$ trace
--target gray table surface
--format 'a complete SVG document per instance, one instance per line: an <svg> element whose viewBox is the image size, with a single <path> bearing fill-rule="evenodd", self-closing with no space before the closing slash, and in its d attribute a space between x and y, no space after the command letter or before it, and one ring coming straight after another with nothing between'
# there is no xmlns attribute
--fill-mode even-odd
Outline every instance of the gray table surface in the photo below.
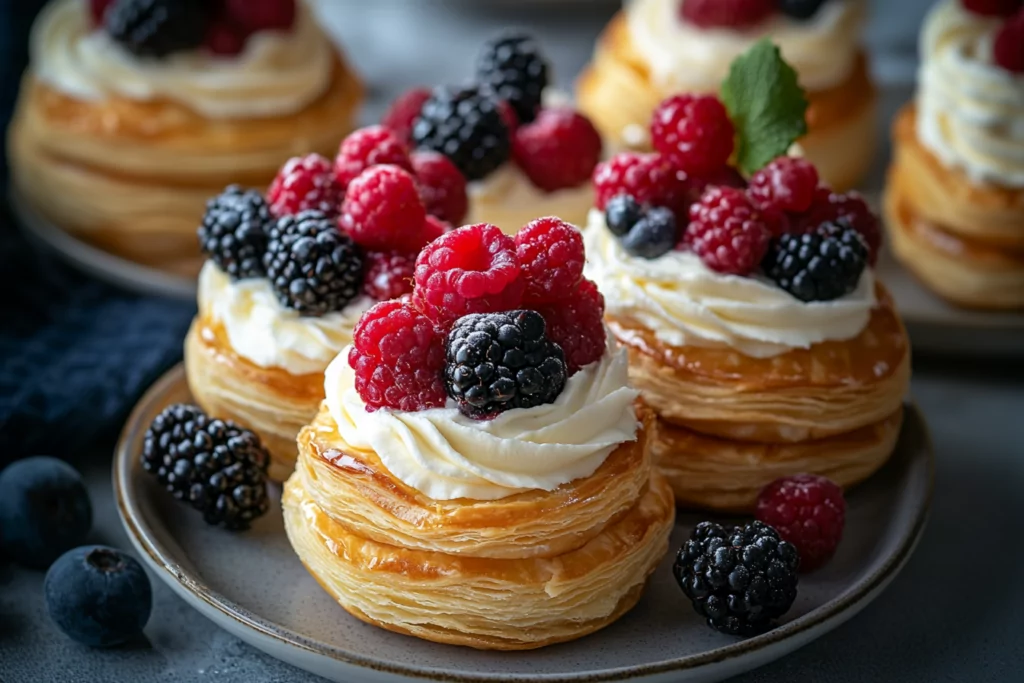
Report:
<svg viewBox="0 0 1024 683"><path fill-rule="evenodd" d="M977 683L1024 681L1024 582L1019 577L1024 555L1024 498L1020 493L1024 479L1024 362L992 362L946 358L916 358L913 392L931 425L937 449L938 471L932 517L918 549L900 576L876 602L844 626L785 659L736 679L733 683L777 683L799 681L834 683L967 681ZM408 85L460 81L469 75L476 45L498 26L521 25L536 31L548 47L560 84L567 86L585 62L594 38L616 3L579 0L573 3L395 0L320 0L321 7L372 88L367 120L379 115L384 103ZM69 641L48 621L42 601L42 574L0 565L0 682L96 682L221 681L226 683L309 682L321 680L275 660L232 637L190 609L154 576L155 606L143 641L107 652L91 650ZM876 54L876 72L886 80L912 77L916 28L927 1L900 2L878 1L868 40ZM112 433L77 464L87 476L96 510L96 525L90 541L129 548L112 503L109 466L114 437Z"/></svg>

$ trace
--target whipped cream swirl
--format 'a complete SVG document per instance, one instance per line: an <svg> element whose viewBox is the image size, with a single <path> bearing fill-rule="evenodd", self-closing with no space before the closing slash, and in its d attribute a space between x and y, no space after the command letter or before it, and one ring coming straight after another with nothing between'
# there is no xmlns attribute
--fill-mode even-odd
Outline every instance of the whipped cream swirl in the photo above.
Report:
<svg viewBox="0 0 1024 683"><path fill-rule="evenodd" d="M93 30L87 0L57 0L45 9L32 28L31 49L34 72L41 81L72 97L97 101L113 95L143 101L165 99L177 102L208 118L256 118L286 115L298 112L320 97L331 85L334 59L332 44L305 3L300 2L295 24L290 31L264 31L250 36L241 55L221 57L199 50L177 53L160 60L140 58L126 51L102 30Z"/></svg>
<svg viewBox="0 0 1024 683"><path fill-rule="evenodd" d="M624 350L614 349L611 342L603 357L571 376L556 403L504 412L492 420L474 420L462 415L451 401L445 407L414 412L383 409L369 413L354 387L354 373L349 365L347 348L329 366L325 375L326 404L342 438L354 448L375 451L386 468L398 479L437 501L454 499L497 500L523 491L539 489L550 491L563 484L593 474L620 444L636 440L639 425L633 406L638 393L628 386L627 357Z"/></svg>
<svg viewBox="0 0 1024 683"><path fill-rule="evenodd" d="M1024 188L1024 75L1013 74L994 63L993 49L994 37L1001 23L1000 19L978 15L964 9L958 0L943 0L931 11L926 20L920 42L921 62L917 103L917 130L920 141L946 165L960 169L974 182L1013 188Z"/></svg>
<svg viewBox="0 0 1024 683"><path fill-rule="evenodd" d="M352 342L353 330L361 315L375 303L371 298L363 296L350 303L344 310L319 317L300 316L296 311L286 308L279 303L268 280L257 278L233 281L213 261L207 261L199 275L198 298L200 314L223 327L234 352L256 365L265 368L281 368L294 375L321 373L341 349Z"/></svg>
<svg viewBox="0 0 1024 683"><path fill-rule="evenodd" d="M731 63L757 40L767 35L779 46L785 58L798 72L801 85L807 90L823 90L842 84L853 72L858 56L860 31L865 13L864 0L835 0L824 4L813 18L801 22L779 14L760 25L743 31L726 28L701 29L684 21L679 12L680 0L632 0L626 11L632 45L649 66L655 83L666 92L716 91L728 74Z"/></svg>
<svg viewBox="0 0 1024 683"><path fill-rule="evenodd" d="M595 281L605 297L609 315L629 317L654 332L658 339L671 346L728 346L750 357L767 358L829 340L845 340L855 337L866 327L876 301L873 275L870 269L865 270L855 291L839 299L825 302L802 302L767 279L720 274L707 268L698 256L690 252L672 251L656 259L650 260L630 256L607 228L603 213L595 209L591 213L584 235L587 257L585 275Z"/></svg>

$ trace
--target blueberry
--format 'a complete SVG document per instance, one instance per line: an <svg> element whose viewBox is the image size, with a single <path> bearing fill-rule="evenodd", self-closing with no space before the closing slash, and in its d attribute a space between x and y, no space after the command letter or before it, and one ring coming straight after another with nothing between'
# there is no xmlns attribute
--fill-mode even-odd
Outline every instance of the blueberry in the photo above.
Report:
<svg viewBox="0 0 1024 683"><path fill-rule="evenodd" d="M71 466L55 458L40 456L17 461L0 473L0 534L5 552L11 560L30 568L45 569L64 552L82 543L92 525L92 509L87 490L78 472Z"/></svg>
<svg viewBox="0 0 1024 683"><path fill-rule="evenodd" d="M812 18L827 0L779 0L779 10L784 14L793 18L802 20Z"/></svg>
<svg viewBox="0 0 1024 683"><path fill-rule="evenodd" d="M108 647L121 644L141 633L151 615L152 593L149 578L137 560L116 549L102 546L83 546L67 552L52 565L45 578L44 587L45 600L50 617L67 636L83 644L93 647Z"/></svg>
<svg viewBox="0 0 1024 683"><path fill-rule="evenodd" d="M636 223L627 235L622 238L622 246L631 255L647 259L653 259L661 256L671 250L675 245L678 238L674 214L668 209L658 207L650 209L642 219Z"/></svg>
<svg viewBox="0 0 1024 683"><path fill-rule="evenodd" d="M640 204L632 197L628 195L617 195L606 204L606 223L612 234L621 237L627 234L643 216L643 210Z"/></svg>

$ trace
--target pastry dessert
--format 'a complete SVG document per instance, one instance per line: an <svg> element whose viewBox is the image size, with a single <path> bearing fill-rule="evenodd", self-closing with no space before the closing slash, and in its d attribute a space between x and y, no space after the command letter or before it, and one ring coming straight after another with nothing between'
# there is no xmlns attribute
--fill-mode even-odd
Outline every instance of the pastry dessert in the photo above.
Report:
<svg viewBox="0 0 1024 683"><path fill-rule="evenodd" d="M520 33L505 33L486 43L479 55L474 83L466 87L411 90L395 102L383 121L417 150L442 153L453 161L467 181L468 204L461 214L442 217L454 225L488 222L510 233L537 217L553 215L578 225L584 221L590 205L590 176L603 151L600 135L588 119L572 108L567 98L549 88L548 64L534 38Z"/></svg>
<svg viewBox="0 0 1024 683"><path fill-rule="evenodd" d="M1024 127L1024 9L1019 2L978 3L972 0L942 0L928 15L921 38L921 67L916 102L906 105L893 123L894 160L890 170L884 205L891 242L896 257L930 288L949 301L966 306L999 309L1024 309Z"/></svg>
<svg viewBox="0 0 1024 683"><path fill-rule="evenodd" d="M889 295L872 273L881 237L878 222L859 195L836 193L820 183L816 168L806 160L781 156L759 169L756 161L784 151L801 128L788 118L799 116L799 91L784 62L767 45L737 60L722 92L728 102L753 73L777 83L769 99L735 108L734 123L714 96L678 96L660 105L652 133L658 147L677 146L676 155L622 153L601 164L594 175L597 203L584 230L588 275L606 295L608 325L618 340L629 348L631 380L657 415L653 444L659 465L672 484L679 504L732 511L751 510L760 489L778 477L803 472L821 474L846 487L863 480L888 460L899 432L911 360L906 334ZM733 137L740 141L736 156L751 176L748 184L736 171L713 167L731 158ZM674 170L679 161L706 166L702 175Z"/></svg>
<svg viewBox="0 0 1024 683"><path fill-rule="evenodd" d="M652 147L647 129L656 106L667 97L682 92L713 93L727 74L731 61L764 36L770 36L797 71L810 103L807 119L810 129L799 142L805 156L817 166L822 177L839 191L855 186L870 168L877 140L876 95L859 35L868 4L862 0L633 0L614 18L597 43L594 58L577 83L577 99L583 112L591 117L612 149L646 151Z"/></svg>
<svg viewBox="0 0 1024 683"><path fill-rule="evenodd" d="M112 253L175 273L194 275L202 264L193 237L206 199L233 181L256 187L268 184L284 159L307 150L331 153L339 138L351 129L363 93L360 83L302 0L199 2L195 0L56 0L40 16L33 29L31 67L23 83L17 113L9 132L12 175L19 192L58 226Z"/></svg>
<svg viewBox="0 0 1024 683"><path fill-rule="evenodd" d="M552 217L529 224L513 239L492 225L478 224L450 232L426 247L418 258L412 299L380 303L362 316L351 345L332 362L325 375L326 398L316 418L299 434L299 463L282 496L286 530L296 553L320 584L354 617L386 629L438 642L485 649L522 650L577 638L610 624L637 603L647 579L665 553L674 518L672 494L665 479L654 470L649 445L651 417L627 383L627 357L607 341L601 321L602 301L593 284L582 280L583 244L577 229Z"/></svg>

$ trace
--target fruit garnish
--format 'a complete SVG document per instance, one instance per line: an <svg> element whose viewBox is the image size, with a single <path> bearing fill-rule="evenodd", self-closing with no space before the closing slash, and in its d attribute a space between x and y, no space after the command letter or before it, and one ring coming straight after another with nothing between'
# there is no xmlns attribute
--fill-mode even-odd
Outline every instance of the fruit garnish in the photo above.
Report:
<svg viewBox="0 0 1024 683"><path fill-rule="evenodd" d="M413 127L413 138L417 148L440 152L449 157L469 181L483 179L511 158L511 139L509 130L499 110L499 100L490 91L477 86L459 89L437 89L423 105L420 115Z"/></svg>
<svg viewBox="0 0 1024 683"><path fill-rule="evenodd" d="M416 150L411 156L412 169L415 175L421 201L428 213L452 225L461 225L468 211L467 181L451 160L443 154L437 152Z"/></svg>
<svg viewBox="0 0 1024 683"><path fill-rule="evenodd" d="M267 234L274 221L270 208L261 194L254 190L245 190L236 185L228 187L222 194L208 201L202 223L198 230L198 237L202 251L233 280L261 277L265 275L263 260L266 250Z"/></svg>
<svg viewBox="0 0 1024 683"><path fill-rule="evenodd" d="M225 13L232 21L250 32L266 30L286 30L291 28L295 23L297 12L296 0L223 0Z"/></svg>
<svg viewBox="0 0 1024 683"><path fill-rule="evenodd" d="M543 316L547 324L547 336L562 348L570 377L586 366L599 360L603 356L606 346L606 331L603 320L605 308L604 298L593 281L583 279L568 297L552 304L538 306L536 310Z"/></svg>
<svg viewBox="0 0 1024 683"><path fill-rule="evenodd" d="M363 290L367 295L379 301L386 301L397 298L412 292L416 253L395 251L385 252L367 252L364 257L365 269Z"/></svg>
<svg viewBox="0 0 1024 683"><path fill-rule="evenodd" d="M1023 8L1008 19L999 30L996 35L993 51L995 61L998 65L1012 73L1017 74L1024 73L1024 8Z"/></svg>
<svg viewBox="0 0 1024 683"><path fill-rule="evenodd" d="M411 172L412 168L408 147L394 132L383 126L375 125L356 130L342 141L334 162L334 173L335 179L343 194L351 182L368 169L378 165L390 164Z"/></svg>
<svg viewBox="0 0 1024 683"><path fill-rule="evenodd" d="M570 108L559 107L540 110L534 120L518 127L513 136L513 159L536 187L548 192L580 186L588 181L601 158L602 150L601 136L589 119Z"/></svg>
<svg viewBox="0 0 1024 683"><path fill-rule="evenodd" d="M201 47L205 38L209 11L204 3L175 0L115 0L106 10L103 16L105 30L112 39L134 55L142 57L163 58L173 53Z"/></svg>
<svg viewBox="0 0 1024 683"><path fill-rule="evenodd" d="M393 101L381 120L381 125L391 130L397 138L409 145L414 145L412 131L416 120L419 116L423 105L431 96L431 89L422 87L408 90Z"/></svg>
<svg viewBox="0 0 1024 683"><path fill-rule="evenodd" d="M816 190L811 207L805 212L792 217L792 224L795 232L811 232L824 223L830 221L841 221L857 230L865 240L870 251L869 262L873 267L876 263L883 239L883 233L880 220L863 197L855 191L836 193L826 187L820 187Z"/></svg>
<svg viewBox="0 0 1024 683"><path fill-rule="evenodd" d="M834 300L854 291L868 262L869 252L866 242L858 231L844 222L825 222L812 233L785 234L774 241L766 256L762 267L767 275L780 287L802 301L809 302Z"/></svg>
<svg viewBox="0 0 1024 683"><path fill-rule="evenodd" d="M653 146L678 169L690 174L697 175L714 172L726 166L734 148L735 131L728 113L720 100L712 95L696 95L684 94L671 97L661 102L654 112L650 128Z"/></svg>
<svg viewBox="0 0 1024 683"><path fill-rule="evenodd" d="M688 207L692 201L686 176L675 168L666 158L659 154L621 153L595 166L593 177L597 209L604 210L611 199L620 195L630 195L641 205L666 207L673 210L679 224L686 224Z"/></svg>
<svg viewBox="0 0 1024 683"><path fill-rule="evenodd" d="M336 182L331 161L316 153L300 157L292 158L283 165L267 191L267 198L273 214L278 217L297 214L303 211L316 210L331 216L337 216L344 191Z"/></svg>
<svg viewBox="0 0 1024 683"><path fill-rule="evenodd" d="M585 257L583 241L579 229L555 217L547 217L534 220L518 232L514 238L518 260L526 285L523 295L523 303L528 306L549 303L570 297L582 279Z"/></svg>
<svg viewBox="0 0 1024 683"><path fill-rule="evenodd" d="M785 212L798 213L809 210L814 200L819 184L819 175L814 165L803 159L783 156L774 160L752 176L747 190L748 194L762 210L770 208Z"/></svg>
<svg viewBox="0 0 1024 683"><path fill-rule="evenodd" d="M412 175L398 166L383 165L370 167L350 183L344 199L340 221L341 226L358 245L371 250L399 250L412 252L420 249L428 240L425 229L426 211L420 199L418 188Z"/></svg>
<svg viewBox="0 0 1024 683"><path fill-rule="evenodd" d="M476 70L477 81L493 90L499 99L509 103L521 123L531 123L540 110L543 92L548 85L548 65L540 47L532 36L517 32L507 32L487 41L483 46L477 59Z"/></svg>
<svg viewBox="0 0 1024 683"><path fill-rule="evenodd" d="M842 488L823 476L810 474L800 474L776 480L763 489L758 498L756 510L757 519L775 528L782 538L796 547L800 555L800 569L802 573L809 572L822 566L833 556L842 536L845 520L846 505Z"/></svg>
<svg viewBox="0 0 1024 683"><path fill-rule="evenodd" d="M722 273L738 275L748 275L755 271L761 262L768 248L771 232L762 215L742 190L724 187L710 187L690 210L690 221L685 233L686 244L711 269Z"/></svg>
<svg viewBox="0 0 1024 683"><path fill-rule="evenodd" d="M721 28L744 29L757 25L772 15L775 10L775 0L683 0L680 10L684 20L702 28Z"/></svg>
<svg viewBox="0 0 1024 683"><path fill-rule="evenodd" d="M1019 10L1022 4L1021 0L961 0L962 4L964 8L976 14L987 16L1010 16Z"/></svg>

